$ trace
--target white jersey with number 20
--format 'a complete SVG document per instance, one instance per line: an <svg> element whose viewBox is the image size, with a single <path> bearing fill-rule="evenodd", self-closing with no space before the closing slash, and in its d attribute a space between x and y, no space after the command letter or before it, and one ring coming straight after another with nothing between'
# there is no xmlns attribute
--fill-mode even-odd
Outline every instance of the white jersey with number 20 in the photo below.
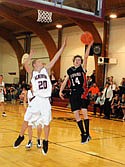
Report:
<svg viewBox="0 0 125 167"><path fill-rule="evenodd" d="M52 88L51 82L47 71L45 68L42 68L40 72L36 71L33 71L32 79L31 80L33 91L33 95L36 96L45 97L49 97L51 96Z"/></svg>

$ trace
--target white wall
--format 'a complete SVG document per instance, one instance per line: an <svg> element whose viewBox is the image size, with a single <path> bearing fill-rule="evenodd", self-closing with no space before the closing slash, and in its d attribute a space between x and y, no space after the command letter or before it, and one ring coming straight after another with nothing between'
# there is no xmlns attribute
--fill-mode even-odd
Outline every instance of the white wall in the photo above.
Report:
<svg viewBox="0 0 125 167"><path fill-rule="evenodd" d="M121 81L122 77L125 77L125 18L120 18L122 19L117 19L111 20L110 30L110 34L109 49L109 57L112 58L116 58L118 61L119 62L115 65L108 65L107 76L112 76L113 74L114 78L114 79L118 85Z"/></svg>
<svg viewBox="0 0 125 167"><path fill-rule="evenodd" d="M19 77L19 72L17 59L16 55L14 51L8 43L4 40L0 38L0 47L1 45L0 50L0 69L1 75L2 73L4 77L4 81L7 83L13 83L17 77L18 79ZM10 72L16 72L16 75L12 75L8 74Z"/></svg>

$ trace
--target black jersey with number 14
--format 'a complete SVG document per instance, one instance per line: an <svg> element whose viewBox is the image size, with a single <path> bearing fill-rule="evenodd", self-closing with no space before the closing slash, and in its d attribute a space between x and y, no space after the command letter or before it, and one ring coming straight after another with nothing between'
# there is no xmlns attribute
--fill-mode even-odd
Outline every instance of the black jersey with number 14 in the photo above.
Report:
<svg viewBox="0 0 125 167"><path fill-rule="evenodd" d="M81 67L83 66L80 66L76 68L74 66L70 67L67 71L68 77L69 75L70 85L70 89L76 91L80 93L83 93L83 89L84 79L84 74L85 72L83 68Z"/></svg>

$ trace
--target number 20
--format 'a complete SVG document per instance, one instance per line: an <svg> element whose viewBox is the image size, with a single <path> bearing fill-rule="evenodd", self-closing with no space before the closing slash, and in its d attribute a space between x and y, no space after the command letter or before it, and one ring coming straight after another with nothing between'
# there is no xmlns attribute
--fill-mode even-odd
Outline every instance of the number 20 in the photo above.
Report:
<svg viewBox="0 0 125 167"><path fill-rule="evenodd" d="M39 90L40 89L46 89L47 87L47 81L38 81Z"/></svg>

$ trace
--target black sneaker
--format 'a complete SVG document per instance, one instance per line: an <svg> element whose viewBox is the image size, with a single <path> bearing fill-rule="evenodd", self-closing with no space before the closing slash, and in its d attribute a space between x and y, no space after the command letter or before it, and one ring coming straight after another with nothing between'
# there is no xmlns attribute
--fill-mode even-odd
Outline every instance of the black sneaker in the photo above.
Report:
<svg viewBox="0 0 125 167"><path fill-rule="evenodd" d="M32 146L32 141L30 139L28 143L25 147L26 149L30 149Z"/></svg>
<svg viewBox="0 0 125 167"><path fill-rule="evenodd" d="M41 143L40 139L37 139L37 148L41 148Z"/></svg>
<svg viewBox="0 0 125 167"><path fill-rule="evenodd" d="M43 145L42 152L45 156L47 154L48 148L48 141L43 140Z"/></svg>
<svg viewBox="0 0 125 167"><path fill-rule="evenodd" d="M91 140L90 136L89 136L86 134L81 134L81 142L82 144L86 143L90 140Z"/></svg>
<svg viewBox="0 0 125 167"><path fill-rule="evenodd" d="M13 147L16 148L18 148L21 143L24 139L24 136L21 137L20 134L19 136L15 142Z"/></svg>

